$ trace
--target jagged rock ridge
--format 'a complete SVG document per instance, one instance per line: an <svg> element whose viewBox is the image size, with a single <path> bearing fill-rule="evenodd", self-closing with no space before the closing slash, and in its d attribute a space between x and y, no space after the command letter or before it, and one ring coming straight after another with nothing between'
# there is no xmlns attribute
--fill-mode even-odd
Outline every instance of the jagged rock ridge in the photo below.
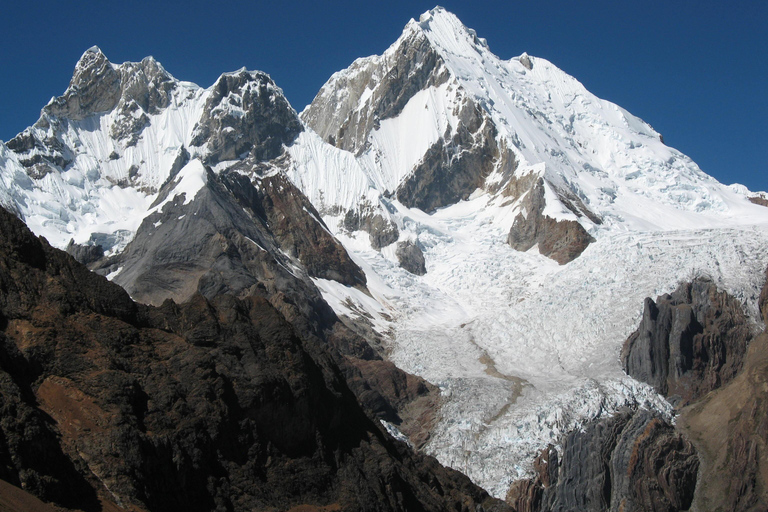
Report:
<svg viewBox="0 0 768 512"><path fill-rule="evenodd" d="M583 430L572 432L563 440L561 457L552 446L543 451L535 464L539 474L532 480L515 482L506 499L520 512L545 510L552 511L660 511L669 512L689 509L695 491L699 462L695 448L665 420L643 410L621 411L610 418L589 424Z"/></svg>
<svg viewBox="0 0 768 512"><path fill-rule="evenodd" d="M748 345L752 337L752 329L740 303L726 293L718 290L712 281L703 276L690 283L685 283L672 293L658 297L656 301L646 298L641 325L625 343L621 353L622 365L627 373L637 379L649 383L659 392L675 403L682 405L692 402L732 380L741 369Z"/></svg>

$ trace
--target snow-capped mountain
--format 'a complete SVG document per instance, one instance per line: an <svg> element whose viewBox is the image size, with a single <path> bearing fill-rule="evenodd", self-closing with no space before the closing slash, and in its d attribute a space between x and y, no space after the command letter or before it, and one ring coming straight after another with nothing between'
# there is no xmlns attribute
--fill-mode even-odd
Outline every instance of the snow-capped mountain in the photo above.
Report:
<svg viewBox="0 0 768 512"><path fill-rule="evenodd" d="M426 449L502 498L514 477L529 471L534 452L589 419L602 416L631 403L670 413L669 407L648 388L624 376L619 364L619 347L638 324L644 298L671 291L683 280L706 274L740 300L759 326L756 303L768 259L763 248L768 240L768 210L747 200L750 193L740 186L725 186L701 171L691 159L667 145L649 125L617 106L592 95L576 80L543 59L524 54L508 61L499 60L473 31L439 7L408 23L401 37L381 55L361 59L332 76L301 116L309 127L288 150L295 161L288 174L322 212L327 223L367 273L369 288L380 303L367 310L374 318L395 318L389 350L394 363L439 385L443 393L441 416ZM398 249L405 243L423 250L426 274L420 277L404 270ZM341 313L354 296L332 283L319 283L327 300ZM561 266L539 256L540 252L556 260Z"/></svg>
<svg viewBox="0 0 768 512"><path fill-rule="evenodd" d="M286 316L325 325L330 312L320 297L395 364L441 387L441 404L424 450L465 473L496 496L503 498L512 481L528 473L534 453L588 420L610 414L625 405L641 405L670 416L671 406L650 387L623 374L618 350L641 316L644 298L673 290L682 279L705 273L742 303L757 326L760 322L755 302L768 261L768 209L749 201L750 192L739 186L725 186L701 171L691 159L667 145L646 122L588 92L578 81L544 59L526 55L501 61L483 40L441 7L408 22L401 37L381 55L363 58L333 75L299 117L267 74L243 70L225 74L208 90L173 78L153 59L113 66L96 47L85 52L64 95L49 102L37 123L0 147L0 201L55 246L69 249L143 301L183 300L196 293L266 294ZM371 348L361 344L349 350L357 356Z"/></svg>

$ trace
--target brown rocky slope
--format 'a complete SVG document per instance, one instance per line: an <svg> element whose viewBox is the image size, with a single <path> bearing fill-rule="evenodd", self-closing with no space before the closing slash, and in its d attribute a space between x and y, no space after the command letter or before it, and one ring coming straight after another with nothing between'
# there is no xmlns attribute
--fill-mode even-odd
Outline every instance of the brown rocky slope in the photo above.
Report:
<svg viewBox="0 0 768 512"><path fill-rule="evenodd" d="M69 256L32 235L12 214L0 209L0 478L47 502L66 508L93 511L112 509L162 511L187 510L284 510L307 505L334 510L504 510L503 506L458 474L392 440L361 410L326 345L300 338L280 313L263 298L222 295L209 300L199 295L181 306L167 300L160 308L135 304L121 288L88 271Z"/></svg>

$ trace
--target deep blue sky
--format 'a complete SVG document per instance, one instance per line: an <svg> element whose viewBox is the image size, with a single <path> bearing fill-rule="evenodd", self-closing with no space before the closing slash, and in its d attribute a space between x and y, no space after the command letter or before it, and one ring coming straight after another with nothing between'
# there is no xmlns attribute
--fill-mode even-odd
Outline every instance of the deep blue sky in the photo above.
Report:
<svg viewBox="0 0 768 512"><path fill-rule="evenodd" d="M725 183L741 182L753 190L768 190L768 1L762 0L604 0L454 1L444 0L440 3L488 40L491 50L504 59L526 52L549 60L582 82L592 93L616 103L653 125L665 137L665 142L691 156L702 169ZM151 54L175 76L208 87L221 73L243 67L269 72L299 112L333 72L345 68L357 57L381 53L398 37L408 20L435 6L433 2L394 0L384 2L320 1L306 2L218 1L120 2L103 1L29 2L6 1L0 10L0 140L7 140L37 119L41 107L66 89L76 61L87 48L98 44L112 62L136 61Z"/></svg>

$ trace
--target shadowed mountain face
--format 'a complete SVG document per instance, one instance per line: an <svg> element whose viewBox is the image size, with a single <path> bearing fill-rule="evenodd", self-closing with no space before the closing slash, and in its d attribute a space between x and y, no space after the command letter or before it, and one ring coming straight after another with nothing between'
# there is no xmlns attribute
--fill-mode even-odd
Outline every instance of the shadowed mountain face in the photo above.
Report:
<svg viewBox="0 0 768 512"><path fill-rule="evenodd" d="M121 288L88 271L69 256L32 235L14 216L2 209L0 244L0 477L43 499L65 507L96 511L105 503L131 510L282 510L305 503L340 510L441 510L486 504L500 509L464 477L392 440L362 411L325 345L300 338L280 313L263 298L222 295L208 300L198 294L182 306L168 301L158 308L136 305Z"/></svg>
<svg viewBox="0 0 768 512"><path fill-rule="evenodd" d="M614 416L590 423L581 430L575 430L563 439L560 458L553 447L543 450L535 462L537 473L533 479L517 481L510 489L506 499L519 511L639 511L670 512L689 509L695 491L699 462L696 451L692 444L667 421L645 410L623 410Z"/></svg>
<svg viewBox="0 0 768 512"><path fill-rule="evenodd" d="M719 291L709 279L700 278L690 283L683 284L672 293L657 298L656 302L646 298L641 326L626 342L622 351L622 364L628 374L653 386L659 392L675 403L682 405L693 402L707 393L731 381L742 368L747 346L752 337L750 325L741 304L726 293Z"/></svg>

